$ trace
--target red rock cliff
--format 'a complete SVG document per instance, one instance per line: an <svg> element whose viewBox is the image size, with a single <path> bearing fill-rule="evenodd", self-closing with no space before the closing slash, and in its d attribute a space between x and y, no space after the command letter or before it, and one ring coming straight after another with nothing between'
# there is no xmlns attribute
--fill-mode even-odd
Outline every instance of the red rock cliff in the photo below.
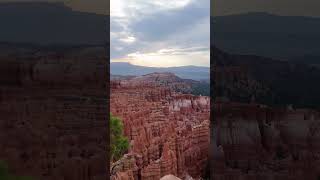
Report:
<svg viewBox="0 0 320 180"><path fill-rule="evenodd" d="M255 104L225 103L216 103L214 106L214 121L212 124L212 131L213 135L212 140L212 164L211 168L213 179L218 180L224 180L229 179L238 180L242 179L261 180L273 179L294 180L308 179L313 180L319 179L320 167L319 155L320 151L320 133L319 129L320 125L320 120L319 112L306 109L297 109L295 110L283 108L272 108Z"/></svg>
<svg viewBox="0 0 320 180"><path fill-rule="evenodd" d="M126 136L131 140L129 154L124 156L123 158L113 165L113 169L111 169L112 179L130 179L157 180L166 175L171 174L180 177L184 177L190 175L195 178L199 177L203 174L208 162L209 132L210 97L186 95L176 93L162 86L158 86L150 84L141 85L124 83L113 83L111 91L110 107L112 114L121 118L124 124L124 131ZM130 164L129 168L125 168L126 164Z"/></svg>
<svg viewBox="0 0 320 180"><path fill-rule="evenodd" d="M88 49L76 48L72 51L54 52L49 53L45 50L36 50L30 54L14 54L4 57L0 56L0 113L1 117L0 126L0 159L7 163L12 174L31 176L36 179L57 180L67 179L72 180L106 179L106 151L108 140L106 133L108 112L107 107L106 76L107 60L104 49L96 49L92 55L85 55L80 53L92 51ZM101 56L97 57L99 51Z"/></svg>

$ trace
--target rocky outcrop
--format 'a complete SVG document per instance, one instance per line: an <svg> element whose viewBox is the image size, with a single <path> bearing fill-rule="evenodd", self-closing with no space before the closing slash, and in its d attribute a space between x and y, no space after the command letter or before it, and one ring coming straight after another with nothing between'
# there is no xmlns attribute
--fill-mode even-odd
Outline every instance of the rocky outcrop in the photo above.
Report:
<svg viewBox="0 0 320 180"><path fill-rule="evenodd" d="M127 77L119 76L115 76L118 78L113 78L112 81L121 80L123 84L134 86L142 86L146 85L153 86L151 85L165 86L169 88L171 90L176 92L180 92L186 94L192 94L197 95L201 92L196 92L195 89L199 86L205 84L209 87L209 83L189 79L183 79L177 76L173 73L167 72L156 72L152 73L140 76L133 77L131 76ZM205 87L207 86L202 86Z"/></svg>
<svg viewBox="0 0 320 180"><path fill-rule="evenodd" d="M118 180L132 180L137 179L137 172L138 168L136 164L136 160L133 154L125 154L120 160L116 162L111 164L111 167L110 171L113 176L113 179Z"/></svg>
<svg viewBox="0 0 320 180"><path fill-rule="evenodd" d="M319 92L320 90L320 86L318 82L320 78L320 69L307 63L299 63L282 60L278 60L251 55L247 55L231 54L221 51L215 47L211 47L212 56L211 73L214 86L213 87L214 94L213 98L216 99L219 97L227 97L232 102L240 102L244 103L257 102L261 104L266 104L270 106L285 106L290 104L300 108L319 108L320 100Z"/></svg>
<svg viewBox="0 0 320 180"><path fill-rule="evenodd" d="M202 176L207 165L209 142L209 126L210 104L210 98L205 96L196 96L177 93L166 87L161 85L149 83L139 84L127 82L118 82L112 82L110 105L111 113L121 118L124 124L124 132L130 141L130 145L129 154L133 155L135 161L131 161L134 168L128 170L120 169L116 171L112 171L111 179L117 179L118 175L124 173L128 175L134 171L133 179L152 180L158 180L162 177L170 174L182 178L189 174L197 179ZM123 164L123 160L119 160L117 163Z"/></svg>
<svg viewBox="0 0 320 180"><path fill-rule="evenodd" d="M212 138L212 151L211 167L213 179L223 180L228 179L249 179L258 180L273 179L294 180L307 179L314 180L319 179L319 175L320 171L319 167L320 141L320 133L319 129L320 125L320 112L306 109L273 108L256 104L226 103L215 102L214 107L215 120L212 124L212 130L214 134Z"/></svg>
<svg viewBox="0 0 320 180"><path fill-rule="evenodd" d="M239 180L245 179L258 180L280 179L287 180L296 180L305 179L316 180L320 178L319 161L320 114L319 110L301 109L306 107L315 109L319 106L318 87L314 82L319 82L319 70L303 64L298 64L285 61L281 61L250 55L229 54L211 46L212 53L212 72L214 83L214 103L211 130L210 164L211 178L217 180L224 180L228 179ZM285 108L287 104L293 105Z"/></svg>
<svg viewBox="0 0 320 180"><path fill-rule="evenodd" d="M104 48L78 48L61 51L44 49L39 48L21 52L14 50L8 55L0 57L1 76L0 81L0 112L1 116L0 125L0 159L6 162L13 174L32 176L37 179L56 180L68 179L73 180L105 179L107 174L106 167L106 152L108 140L106 131L107 127L108 107L106 87L106 75L107 61Z"/></svg>
<svg viewBox="0 0 320 180"><path fill-rule="evenodd" d="M176 177L176 176L171 175L167 175L163 177L159 180L181 180L181 179Z"/></svg>

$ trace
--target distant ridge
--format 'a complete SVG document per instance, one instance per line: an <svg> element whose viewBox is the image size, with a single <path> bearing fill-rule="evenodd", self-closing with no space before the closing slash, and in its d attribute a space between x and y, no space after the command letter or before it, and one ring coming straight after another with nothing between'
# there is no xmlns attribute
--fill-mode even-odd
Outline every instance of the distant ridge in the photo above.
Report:
<svg viewBox="0 0 320 180"><path fill-rule="evenodd" d="M210 78L210 68L208 67L189 66L173 67L162 68L158 67L148 67L133 65L129 63L123 62L113 62L111 63L110 64L110 70L111 74L116 75L121 75L126 76L130 75L135 76L140 76L153 73L155 72L162 73L166 72L167 73L172 73L183 79L190 79L199 81L200 80L207 80L207 82Z"/></svg>
<svg viewBox="0 0 320 180"><path fill-rule="evenodd" d="M139 76L131 76L115 75L111 74L110 79L112 81L121 81L126 84L129 84L137 86L138 85L143 86L147 84L162 85L170 88L171 90L185 94L202 95L206 96L210 96L210 82L208 81L198 81L190 79L184 79L171 72L155 72L151 73Z"/></svg>

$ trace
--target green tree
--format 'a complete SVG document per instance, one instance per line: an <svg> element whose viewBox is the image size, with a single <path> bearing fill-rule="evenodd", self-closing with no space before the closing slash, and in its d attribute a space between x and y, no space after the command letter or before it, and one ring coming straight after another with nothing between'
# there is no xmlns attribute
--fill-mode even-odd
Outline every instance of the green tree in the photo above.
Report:
<svg viewBox="0 0 320 180"><path fill-rule="evenodd" d="M121 158L124 153L128 150L129 146L129 142L127 138L123 134L123 126L122 122L119 118L115 117L111 114L110 115L110 143L111 155L111 159L112 161L116 161Z"/></svg>

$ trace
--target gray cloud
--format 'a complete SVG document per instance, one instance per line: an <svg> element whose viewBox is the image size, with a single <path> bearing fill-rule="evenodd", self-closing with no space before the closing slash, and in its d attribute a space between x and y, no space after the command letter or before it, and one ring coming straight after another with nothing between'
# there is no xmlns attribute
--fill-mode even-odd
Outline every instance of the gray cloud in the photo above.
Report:
<svg viewBox="0 0 320 180"><path fill-rule="evenodd" d="M154 5L145 0L139 0L134 4L127 5L124 10L119 10L115 13L111 12L111 59L125 58L134 53L150 55L150 54L165 55L167 59L169 55L177 56L181 55L181 57L186 58L185 65L190 65L190 63L197 66L197 54L201 54L201 65L205 64L209 65L210 25L210 0L180 0L181 3L185 3L183 6L179 7L179 3L173 5L178 7L164 6L159 8L158 4L164 1L153 1ZM203 62L204 53L205 51L208 55L207 63ZM176 51L175 52L166 52L167 49ZM189 53L193 56L188 57ZM174 3L179 1L170 1ZM160 52L165 52L165 54L159 53Z"/></svg>
<svg viewBox="0 0 320 180"><path fill-rule="evenodd" d="M187 7L173 11L169 11L159 12L148 17L143 18L132 26L133 32L134 30L141 39L158 40L166 37L172 34L177 34L183 32L184 30L193 26L197 23L203 18L207 17L211 14L208 9L209 6L203 7L195 6L196 2L192 2Z"/></svg>

